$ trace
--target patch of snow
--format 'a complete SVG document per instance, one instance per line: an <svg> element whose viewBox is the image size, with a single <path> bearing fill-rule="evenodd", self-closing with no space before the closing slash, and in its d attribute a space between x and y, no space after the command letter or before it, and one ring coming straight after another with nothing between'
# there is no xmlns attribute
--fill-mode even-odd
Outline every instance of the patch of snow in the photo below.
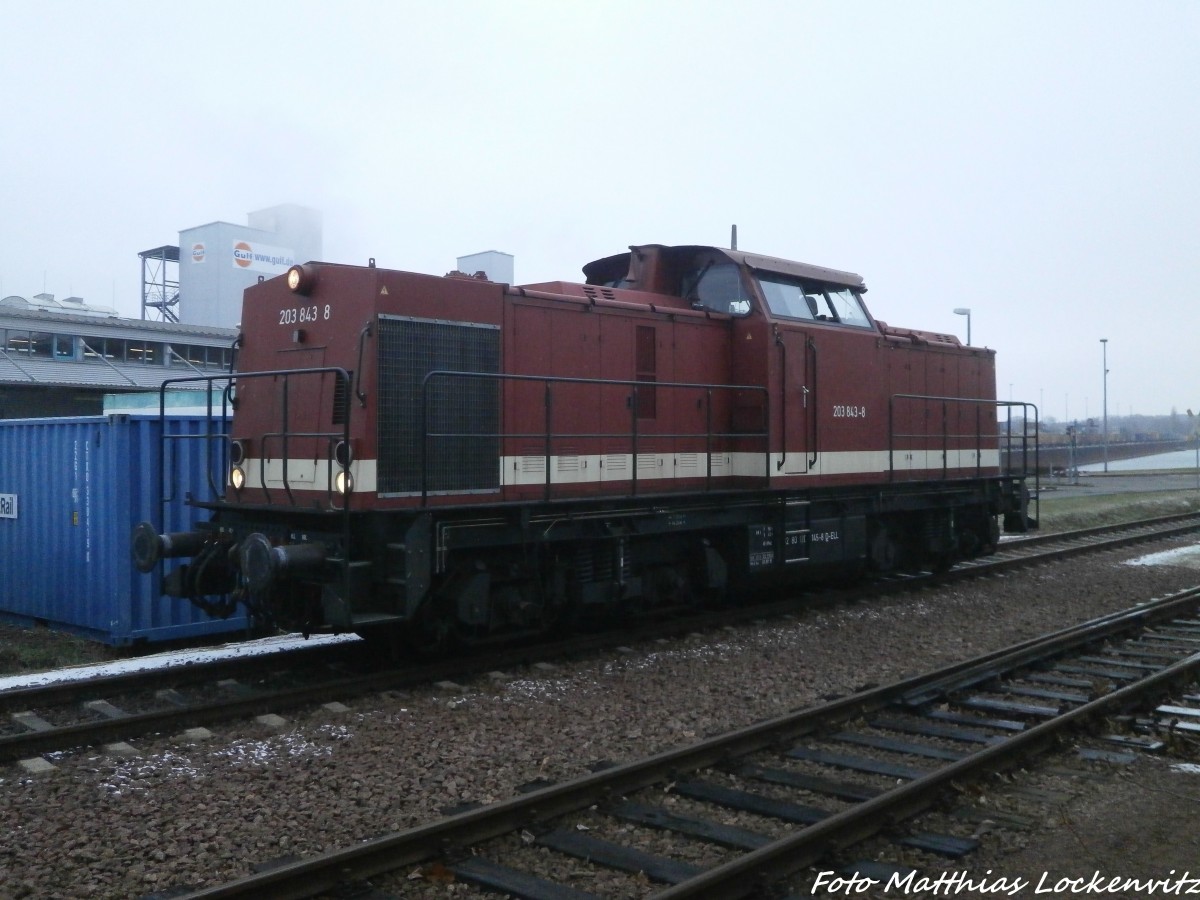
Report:
<svg viewBox="0 0 1200 900"><path fill-rule="evenodd" d="M1200 545L1181 547L1144 556L1126 561L1125 565L1138 566L1160 566L1167 565L1200 569Z"/></svg>
<svg viewBox="0 0 1200 900"><path fill-rule="evenodd" d="M52 671L0 677L0 692L21 688L67 681L81 681L101 677L151 669L191 665L219 660L277 653L308 646L326 645L361 640L357 635L314 635L307 639L297 634L270 637L251 641L230 643L216 647L171 651L140 657L106 663L75 666Z"/></svg>
<svg viewBox="0 0 1200 900"><path fill-rule="evenodd" d="M155 782L146 780L157 777L168 777L178 780L190 780L202 776L190 758L171 751L159 755L120 762L108 779L102 782L102 787L110 796L120 796L127 793L148 793Z"/></svg>
<svg viewBox="0 0 1200 900"><path fill-rule="evenodd" d="M264 740L238 740L212 754L213 759L257 766L269 766L281 758L324 757L332 754L332 744L316 743L294 732L289 734ZM324 732L332 741L349 740L353 735L345 726L322 726L319 731Z"/></svg>

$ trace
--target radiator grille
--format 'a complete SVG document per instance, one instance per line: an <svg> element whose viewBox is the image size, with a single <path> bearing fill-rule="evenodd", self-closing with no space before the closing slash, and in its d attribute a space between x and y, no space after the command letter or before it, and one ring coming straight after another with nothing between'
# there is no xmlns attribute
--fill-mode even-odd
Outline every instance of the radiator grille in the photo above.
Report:
<svg viewBox="0 0 1200 900"><path fill-rule="evenodd" d="M422 382L430 371L470 372L494 374L499 372L500 332L496 326L441 322L381 316L379 322L378 490L380 494L410 494L422 491ZM499 384L496 379L458 376L435 376L427 387L427 425L430 436L425 449L426 476L423 488L430 492L493 491L499 488Z"/></svg>

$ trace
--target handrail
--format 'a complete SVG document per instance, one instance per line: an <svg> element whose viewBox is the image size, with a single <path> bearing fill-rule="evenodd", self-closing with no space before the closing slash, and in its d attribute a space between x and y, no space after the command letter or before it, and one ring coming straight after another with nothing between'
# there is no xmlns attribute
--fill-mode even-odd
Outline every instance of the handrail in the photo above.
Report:
<svg viewBox="0 0 1200 900"><path fill-rule="evenodd" d="M440 438L487 438L501 441L522 438L538 438L542 439L545 474L544 498L549 500L552 493L551 457L554 440L563 438L582 439L620 438L631 442L632 463L631 467L632 493L636 494L638 485L637 459L640 443L644 436L639 426L638 405L638 388L697 390L705 392L706 423L704 432L652 434L653 439L706 438L706 485L711 486L712 471L711 446L714 435L711 417L713 391L753 392L763 397L764 427L762 431L739 432L721 432L719 436L731 439L753 438L764 441L764 483L770 484L769 389L760 385L733 385L683 382L648 382L629 380L512 374L449 370L433 370L425 374L421 387L421 403L420 493L423 506L428 504L430 440ZM544 426L542 432L533 434L509 432L487 433L430 432L430 409L429 394L433 380L452 378L493 380L498 383L519 382L543 384ZM594 385L608 387L627 387L631 389L629 400L631 420L629 433L554 433L553 428L553 387L559 385Z"/></svg>
<svg viewBox="0 0 1200 900"><path fill-rule="evenodd" d="M359 401L361 407L366 408L366 394L362 390L362 379L364 348L366 340L372 333L372 323L368 322L363 328L360 333L358 345L358 365L355 375L357 379L354 388L355 395Z"/></svg>
<svg viewBox="0 0 1200 900"><path fill-rule="evenodd" d="M210 489L214 495L220 493L215 484L212 443L228 441L227 435L213 432L214 415L212 395L215 381L229 382L231 377L226 373L170 378L161 383L159 391L159 438L158 446L159 500L160 526L165 526L165 508L177 499L176 486L173 481L167 488L166 448L169 442L193 439L205 440L207 453L205 461L205 467ZM165 397L168 384L194 381L207 381L206 398L206 433L199 435L168 435L165 423L166 411ZM227 384L222 390L222 424L229 418L227 413L229 392ZM224 463L224 456L219 462Z"/></svg>
<svg viewBox="0 0 1200 900"><path fill-rule="evenodd" d="M1033 459L1034 497L1040 494L1039 434L1040 430L1036 405L1021 401L898 393L889 398L888 447L889 480L895 480L897 472L895 461L897 440L903 438L928 439L937 437L941 438L943 458L943 478L950 480L949 454L951 440L973 437L977 477L982 469L982 454L985 440L994 440L998 453L1003 443L1009 454L1006 475L1017 477L1029 477L1031 469L1029 463L1030 453ZM925 404L940 403L942 410L942 424L940 432L899 433L896 422L896 406L898 401L917 401ZM974 436L950 433L949 416L949 404L973 405L976 411ZM983 409L988 406L1006 410L1007 428L1002 432L998 426L995 435L983 433ZM1024 412L1021 432L1019 436L1021 461L1020 472L1014 465L1012 414L1013 408L1021 408ZM1032 421L1032 436L1029 428Z"/></svg>
<svg viewBox="0 0 1200 900"><path fill-rule="evenodd" d="M158 512L160 533L165 530L166 512L174 486L169 491L165 488L168 477L165 455L168 440L199 439L204 440L207 452L205 463L212 495L217 502L227 502L225 484L218 486L214 479L213 445L218 443L222 451L219 464L223 477L228 478L228 449L231 436L223 427L219 433L215 428L213 399L214 381L225 382L222 392L220 420L223 426L229 420L230 408L237 406L233 394L239 381L263 378L282 379L282 432L264 434L261 438L264 445L272 438L281 438L283 445L282 477L285 493L294 504L294 499L288 477L288 439L326 438L330 444L327 460L329 512L340 513L341 545L346 553L351 545L351 490L339 496L333 488L333 441L339 438L349 444L352 404L347 401L340 435L336 432L297 432L290 429L289 385L291 377L332 374L336 386L340 380L349 383L349 374L342 367L315 367L272 371L179 377L163 380L159 390L159 430L158 463L160 503ZM166 392L170 385L204 381L207 385L206 425L203 435L167 435L166 430ZM263 451L260 461L260 485L269 504L272 498L266 484L265 462L266 455ZM348 565L343 568L344 590L349 591L352 570ZM349 479L350 458L346 456L345 463L338 463L345 478ZM340 496L341 506L334 506L333 499ZM196 504L194 498L188 496L189 505Z"/></svg>
<svg viewBox="0 0 1200 900"><path fill-rule="evenodd" d="M224 472L227 454L223 452L220 460L215 460L211 446L215 441L225 449L232 438L227 434L216 433L214 427L215 417L212 396L215 382L227 382L222 391L220 420L224 422L230 418L230 407L237 405L233 395L238 381L262 378L282 379L281 428L277 431L267 432L260 436L264 444L277 439L282 442L282 478L284 490L291 502L295 502L288 476L288 444L292 439L311 438L349 441L351 418L350 406L347 405L345 419L339 431L299 432L291 428L290 380L294 377L331 374L348 382L349 374L343 367L328 366L230 374L224 373L170 378L161 382L159 412L162 437L159 447L160 501L164 506L174 499L175 484L166 484L168 473L165 462L166 441L187 440L204 440L210 445L205 462L212 499L223 503L227 496L224 484L218 485L213 477L214 467ZM169 435L165 433L166 391L174 384L204 382L208 385L206 425L205 433L193 435ZM272 503L271 492L266 483L265 465L267 453L260 453L260 484L268 503ZM329 505L331 510L348 509L350 494L346 494L342 506ZM331 483L327 492L331 499L337 497Z"/></svg>
<svg viewBox="0 0 1200 900"><path fill-rule="evenodd" d="M776 471L781 470L786 463L788 452L788 420L787 413L788 405L786 401L787 393L787 352L786 343L783 339L782 333L776 325L775 334L775 343L779 350L780 362L780 397L785 398L781 405L781 451L780 458L776 465Z"/></svg>
<svg viewBox="0 0 1200 900"><path fill-rule="evenodd" d="M812 361L812 389L814 414L808 417L812 424L813 437L811 455L808 461L808 468L812 469L816 463L819 451L820 424L819 405L819 380L818 352L817 345L810 335L807 340L807 347L810 351L810 357ZM807 395L805 395L805 402L807 405Z"/></svg>

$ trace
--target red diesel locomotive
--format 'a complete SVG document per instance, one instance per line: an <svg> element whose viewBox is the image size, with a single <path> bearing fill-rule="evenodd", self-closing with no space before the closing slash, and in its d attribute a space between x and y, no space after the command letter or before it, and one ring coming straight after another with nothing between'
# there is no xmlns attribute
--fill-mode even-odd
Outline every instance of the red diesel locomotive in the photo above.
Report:
<svg viewBox="0 0 1200 900"><path fill-rule="evenodd" d="M954 336L891 327L868 314L859 275L716 247L647 245L585 265L586 282L511 286L457 273L441 276L311 262L246 290L235 372L225 390L232 424L202 437L221 474L191 501L205 520L173 533L146 522L134 532L134 562L147 573L171 557L163 590L225 615L240 601L262 620L292 628L395 635L402 626L423 644L512 638L595 613L626 615L730 597L755 587L871 570L934 568L992 551L1000 531L1031 528L1024 473L1001 466L993 350L962 345ZM177 442L160 454L167 483Z"/></svg>

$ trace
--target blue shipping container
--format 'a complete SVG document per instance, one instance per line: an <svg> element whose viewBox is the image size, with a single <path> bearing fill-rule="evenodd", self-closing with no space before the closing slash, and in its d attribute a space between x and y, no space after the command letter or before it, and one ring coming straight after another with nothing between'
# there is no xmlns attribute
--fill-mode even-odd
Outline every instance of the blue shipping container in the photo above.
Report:
<svg viewBox="0 0 1200 900"><path fill-rule="evenodd" d="M115 645L171 640L242 631L250 624L244 615L215 620L186 601L163 596L159 590L161 571L143 576L132 564L130 550L131 531L138 522L148 520L168 531L184 531L206 515L185 505L185 489L208 498L210 479L219 486L224 480L224 445L199 438L208 428L204 416L168 416L164 421L168 436L167 467L174 496L160 509L159 416L118 415L75 418L0 420L0 561L5 569L0 594L0 615L15 621L40 622Z"/></svg>

